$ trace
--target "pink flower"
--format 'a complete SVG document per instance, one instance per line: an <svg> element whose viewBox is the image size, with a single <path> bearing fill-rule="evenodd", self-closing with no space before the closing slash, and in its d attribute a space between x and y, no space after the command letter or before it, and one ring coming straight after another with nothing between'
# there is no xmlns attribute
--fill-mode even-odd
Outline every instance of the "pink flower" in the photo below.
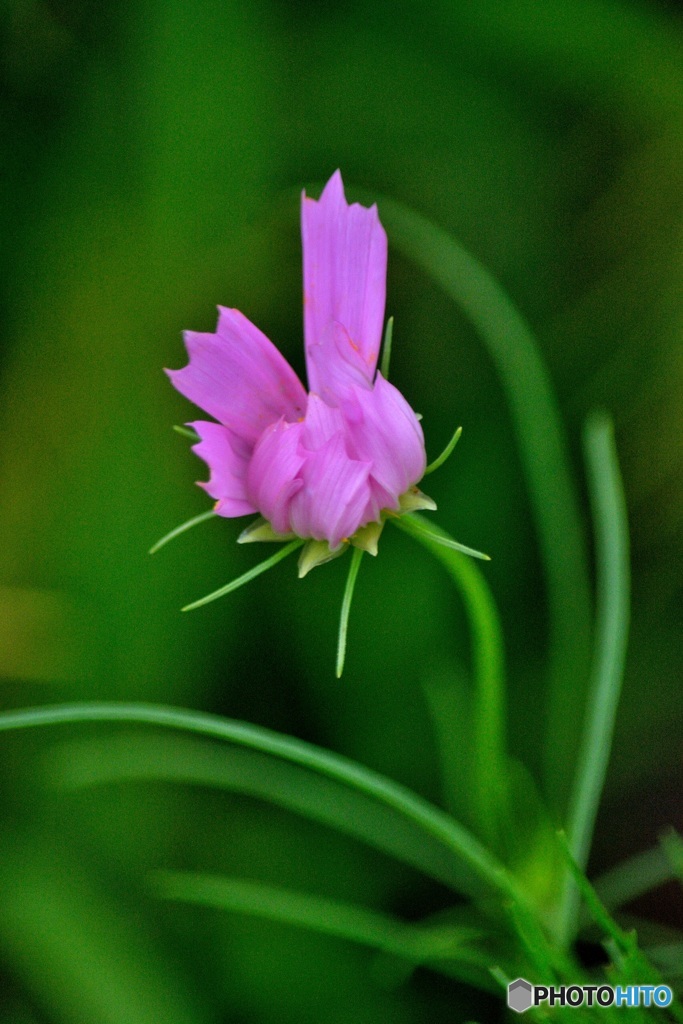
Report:
<svg viewBox="0 0 683 1024"><path fill-rule="evenodd" d="M190 363L181 370L167 372L177 390L218 421L199 420L191 424L201 439L192 449L209 465L210 479L201 485L216 501L215 512L228 518L259 512L279 538L292 535L325 543L331 554L370 523L383 523L383 513L405 510L401 500L423 476L426 464L423 433L417 417L401 393L376 370L382 334L385 306L387 239L375 208L346 203L340 171L328 181L319 202L302 196L305 349L309 394L275 346L239 311L220 307L216 333L184 333Z"/></svg>

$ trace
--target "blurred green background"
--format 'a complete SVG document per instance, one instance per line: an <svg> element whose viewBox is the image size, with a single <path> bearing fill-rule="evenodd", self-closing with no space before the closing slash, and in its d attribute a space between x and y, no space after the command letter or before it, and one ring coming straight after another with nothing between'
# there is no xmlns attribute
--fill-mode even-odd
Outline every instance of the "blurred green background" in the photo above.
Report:
<svg viewBox="0 0 683 1024"><path fill-rule="evenodd" d="M633 0L523 0L342 2L324 9L312 2L133 0L119 2L4 0L1 19L2 224L0 470L0 683L4 708L79 699L160 701L220 712L310 739L393 776L433 800L440 800L438 761L422 683L469 656L464 618L446 578L407 538L386 530L377 561L365 560L357 588L345 677L333 678L336 626L346 566L335 562L299 582L292 562L224 600L185 616L178 609L254 564L256 552L234 546L239 524L211 521L149 559L147 549L161 534L209 506L193 483L205 470L170 427L196 415L160 373L185 362L181 329L213 330L217 303L238 307L261 327L303 375L298 189L321 183L340 166L349 191L398 198L456 235L499 279L534 327L558 394L590 534L579 435L587 411L605 407L615 418L632 531L633 621L623 701L591 866L596 871L652 844L667 823L681 825L681 651L683 299L683 14L677 5ZM444 1019L498 1019L498 1003L423 971L399 988L380 983L370 953L334 940L207 910L155 903L146 893L145 873L155 866L216 870L344 898L413 918L443 905L444 893L377 852L253 800L159 784L106 787L68 796L42 783L71 733L3 736L0 850L0 1019L25 1024L143 1024L170 1021L246 1024L414 1024ZM423 416L429 455L435 458L458 423L465 431L452 462L429 482L439 522L457 538L494 556L487 570L508 638L510 747L541 780L547 622L543 575L506 399L484 348L463 316L432 282L390 246L387 312L396 316L392 378ZM669 891L639 908L672 923L681 908Z"/></svg>

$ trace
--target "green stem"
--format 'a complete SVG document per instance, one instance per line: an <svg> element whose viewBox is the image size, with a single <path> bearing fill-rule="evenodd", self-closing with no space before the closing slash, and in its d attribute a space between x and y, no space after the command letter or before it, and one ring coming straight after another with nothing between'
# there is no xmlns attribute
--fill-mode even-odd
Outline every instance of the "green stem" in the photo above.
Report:
<svg viewBox="0 0 683 1024"><path fill-rule="evenodd" d="M546 573L551 626L550 657L550 703L545 756L550 798L556 807L564 808L567 797L565 788L575 757L579 733L572 726L577 687L587 677L587 642L591 629L591 606L587 560L581 517L569 467L565 437L549 377L529 327L492 275L447 233L413 211L390 199L380 200L381 217L394 245L423 268L465 312L478 332L500 376L509 403L522 462L525 469Z"/></svg>
<svg viewBox="0 0 683 1024"><path fill-rule="evenodd" d="M440 543L438 539L451 540L447 533L415 513L390 520L421 543L446 569L455 582L462 596L471 631L475 688L474 711L474 767L473 808L485 835L492 840L498 838L502 810L506 802L500 798L506 776L505 727L505 698L502 631L494 601L484 577L474 562L465 555Z"/></svg>

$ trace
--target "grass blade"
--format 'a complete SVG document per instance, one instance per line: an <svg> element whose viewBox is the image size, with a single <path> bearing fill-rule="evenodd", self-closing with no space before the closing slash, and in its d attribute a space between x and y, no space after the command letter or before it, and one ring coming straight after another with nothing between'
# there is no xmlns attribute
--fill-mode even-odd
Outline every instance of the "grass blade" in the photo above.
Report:
<svg viewBox="0 0 683 1024"><path fill-rule="evenodd" d="M303 545L304 541L296 540L286 545L269 558L265 560L224 586L200 599L183 607L181 611L189 611L198 608L224 596L251 581L274 566Z"/></svg>
<svg viewBox="0 0 683 1024"><path fill-rule="evenodd" d="M568 821L567 840L571 856L581 870L585 870L609 757L616 713L621 688L629 622L629 550L627 516L611 421L599 413L587 421L584 437L585 455L595 528L597 575L596 621L593 663L582 742L578 757ZM566 944L575 935L578 906L578 894L570 872L566 879L559 916L558 927L560 940Z"/></svg>

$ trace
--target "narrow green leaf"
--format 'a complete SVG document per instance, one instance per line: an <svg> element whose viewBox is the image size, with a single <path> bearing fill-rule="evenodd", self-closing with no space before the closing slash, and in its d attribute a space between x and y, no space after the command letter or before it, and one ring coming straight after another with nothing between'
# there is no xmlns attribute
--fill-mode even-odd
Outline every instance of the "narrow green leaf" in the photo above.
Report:
<svg viewBox="0 0 683 1024"><path fill-rule="evenodd" d="M584 446L589 487L594 519L597 572L597 594L593 665L586 707L583 737L576 765L567 829L568 843L572 858L583 871L586 867L594 826L607 768L621 687L626 650L629 616L629 549L626 510L611 421L605 415L593 415L587 422L584 435ZM578 894L569 872L566 876L558 918L558 933L561 943L568 944L577 930Z"/></svg>
<svg viewBox="0 0 683 1024"><path fill-rule="evenodd" d="M182 611L194 610L232 592L270 569L304 544L303 540L296 540L286 545L273 555L226 585L196 601L183 607Z"/></svg>
<svg viewBox="0 0 683 1024"><path fill-rule="evenodd" d="M360 548L354 547L344 592L341 609L337 651L336 672L337 679L342 677L345 659L349 616L355 584L364 551Z"/></svg>
<svg viewBox="0 0 683 1024"><path fill-rule="evenodd" d="M594 887L604 905L610 909L618 908L674 878L676 874L662 847L658 846L633 856L615 866L594 881Z"/></svg>
<svg viewBox="0 0 683 1024"><path fill-rule="evenodd" d="M41 822L39 809L26 830L17 823L11 828L3 828L0 840L0 937L4 966L31 997L31 1002L44 1008L40 1020L106 1024L159 1024L178 1020L186 1024L215 1024L216 1018L187 973L178 970L160 942L158 929L147 913L136 913L134 890L128 899L121 899L101 870L101 862L88 858L92 851L78 843L79 831L64 830L63 837L48 818ZM9 990L3 985L3 1020L19 1024L5 1000Z"/></svg>
<svg viewBox="0 0 683 1024"><path fill-rule="evenodd" d="M502 631L496 607L484 577L474 562L461 553L460 546L441 529L427 522L418 513L392 519L396 525L417 540L442 563L458 587L467 613L472 640L474 687L474 748L472 811L485 835L492 841L496 840L502 812L506 809L507 795L505 791L506 767L505 732L505 700Z"/></svg>
<svg viewBox="0 0 683 1024"><path fill-rule="evenodd" d="M672 942L648 947L647 952L648 958L663 975L668 979L683 977L683 942Z"/></svg>
<svg viewBox="0 0 683 1024"><path fill-rule="evenodd" d="M451 538L443 532L438 532L423 520L414 515L409 516L412 520L415 531L413 535L416 536L418 531L425 538L437 544L450 549L475 558L486 561L491 561L490 556L462 544ZM404 519L407 517L400 517L399 518ZM392 518L395 523L397 520Z"/></svg>
<svg viewBox="0 0 683 1024"><path fill-rule="evenodd" d="M586 649L591 632L591 607L588 565L579 506L572 479L565 436L549 376L530 328L493 276L449 234L394 200L383 199L379 202L381 217L394 245L424 269L464 311L475 327L497 369L508 400L521 459L526 475L547 579L551 634L550 657L550 709L545 746L546 767L552 804L563 809L567 801L566 785L573 765L578 734L572 724L578 681L585 679L588 670Z"/></svg>
<svg viewBox="0 0 683 1024"><path fill-rule="evenodd" d="M389 317L386 326L384 336L380 371L383 377L387 380L389 379L389 374L393 333L394 317Z"/></svg>
<svg viewBox="0 0 683 1024"><path fill-rule="evenodd" d="M169 542L191 528L216 516L215 510L211 509L200 514L194 517L177 527L157 541L149 550L149 554L154 554Z"/></svg>
<svg viewBox="0 0 683 1024"><path fill-rule="evenodd" d="M426 476L441 467L450 456L459 440L462 433L462 427L458 427L445 448L437 458L426 467L424 475Z"/></svg>
<svg viewBox="0 0 683 1024"><path fill-rule="evenodd" d="M178 425L174 425L173 430L182 436L190 439L195 443L201 440L196 431L185 426Z"/></svg>
<svg viewBox="0 0 683 1024"><path fill-rule="evenodd" d="M488 962L473 944L484 936L481 929L448 925L435 926L411 925L390 916L335 900L252 881L204 874L161 870L154 872L151 878L153 891L163 899L177 900L250 915L299 927L364 945L379 951L408 959L416 963L430 963L438 969L438 961L451 960L486 967Z"/></svg>
<svg viewBox="0 0 683 1024"><path fill-rule="evenodd" d="M674 875L677 878L683 883L683 838L673 829L671 829L660 838L661 846Z"/></svg>
<svg viewBox="0 0 683 1024"><path fill-rule="evenodd" d="M77 745L72 743L57 773L56 762L50 770L50 778L76 786L143 778L158 778L220 786L268 799L358 838L414 866L461 893L478 894L491 891L525 906L525 898L501 863L477 839L450 816L397 783L347 759L304 742L251 725L196 712L157 705L88 703L52 706L0 713L0 731L88 722L148 725L221 740L225 746L189 738L169 743L170 737L150 736L142 743L138 732L131 736L99 737L79 759Z"/></svg>
<svg viewBox="0 0 683 1024"><path fill-rule="evenodd" d="M610 939L604 944L609 948L617 968L624 965L629 971L629 982L631 972L640 984L661 984L663 980L657 970L638 946L636 932L625 932L611 916L581 868L572 855L567 838L561 832L559 838L567 860L568 867L580 896L584 900L591 917ZM668 1009L671 1016L683 1024L683 1007L678 1000L674 1000ZM613 979L620 983L618 975Z"/></svg>

